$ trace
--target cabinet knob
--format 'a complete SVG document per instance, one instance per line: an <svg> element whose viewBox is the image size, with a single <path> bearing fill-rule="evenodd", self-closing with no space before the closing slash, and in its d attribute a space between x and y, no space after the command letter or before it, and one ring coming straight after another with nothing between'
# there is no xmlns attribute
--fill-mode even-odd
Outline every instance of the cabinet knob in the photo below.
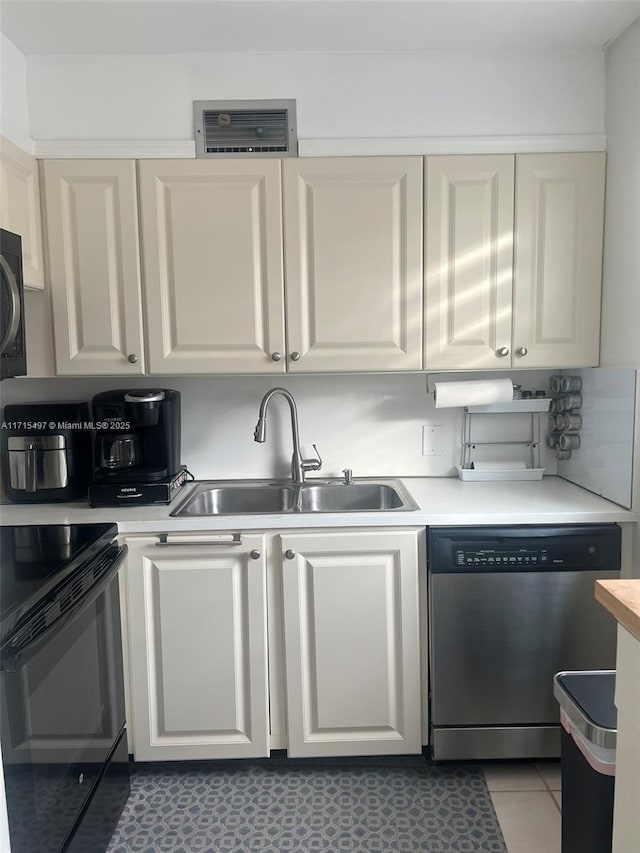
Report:
<svg viewBox="0 0 640 853"><path fill-rule="evenodd" d="M295 551L288 549L285 553L285 555L284 555L286 559L291 560L295 558Z"/></svg>
<svg viewBox="0 0 640 853"><path fill-rule="evenodd" d="M296 362L300 360L300 353L296 351L292 352L290 357L292 361Z"/></svg>
<svg viewBox="0 0 640 853"><path fill-rule="evenodd" d="M501 347L496 350L496 355L499 357L505 357L509 355L509 348L507 347Z"/></svg>
<svg viewBox="0 0 640 853"><path fill-rule="evenodd" d="M281 360L282 356L280 352L272 352L271 357L272 361L277 362Z"/></svg>
<svg viewBox="0 0 640 853"><path fill-rule="evenodd" d="M529 350L525 347L519 347L516 352L518 356L523 357L527 355L528 351Z"/></svg>
<svg viewBox="0 0 640 853"><path fill-rule="evenodd" d="M138 361L138 357L136 354L132 353L130 354L129 354L127 358L128 362L132 364L136 364Z"/></svg>
<svg viewBox="0 0 640 853"><path fill-rule="evenodd" d="M251 559L256 560L260 559L261 555L260 551L259 551L255 549L251 551L249 555Z"/></svg>

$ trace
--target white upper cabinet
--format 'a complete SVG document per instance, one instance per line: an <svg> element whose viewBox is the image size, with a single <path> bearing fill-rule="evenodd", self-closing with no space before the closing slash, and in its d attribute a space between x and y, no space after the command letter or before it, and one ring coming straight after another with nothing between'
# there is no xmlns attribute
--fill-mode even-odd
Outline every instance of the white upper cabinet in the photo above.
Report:
<svg viewBox="0 0 640 853"><path fill-rule="evenodd" d="M136 375L144 372L136 182L134 161L55 160L43 162L46 227L55 338L56 372L60 375Z"/></svg>
<svg viewBox="0 0 640 853"><path fill-rule="evenodd" d="M427 158L425 181L425 365L429 370L461 368L490 369L509 365L513 274L514 155L480 155L476 156L440 156Z"/></svg>
<svg viewBox="0 0 640 853"><path fill-rule="evenodd" d="M419 370L422 366L422 157L359 157L355 158L307 158L283 160L284 190L285 262L287 305L288 370L292 372L318 371Z"/></svg>
<svg viewBox="0 0 640 853"><path fill-rule="evenodd" d="M43 164L45 204L57 367L59 375L271 374L317 372L472 370L578 367L598 364L604 188L604 153L561 154L201 160L150 160L138 162L138 189L134 161L48 161ZM23 200L10 208L31 223L27 202L38 186L26 176L27 161L19 168L4 160L10 192ZM25 261L36 257L37 227L26 241ZM143 304L146 359L143 350Z"/></svg>
<svg viewBox="0 0 640 853"><path fill-rule="evenodd" d="M514 366L551 368L562 367L595 366L599 361L599 344L605 169L605 153L588 153L519 155L516 159L516 203L515 286L512 348L514 353Z"/></svg>
<svg viewBox="0 0 640 853"><path fill-rule="evenodd" d="M281 373L286 369L283 306L281 180L279 160L234 160L152 160L139 163L147 331L150 372L159 374L200 373Z"/></svg>
<svg viewBox="0 0 640 853"><path fill-rule="evenodd" d="M425 276L426 304L425 369L552 368L598 365L604 194L604 153L566 153L552 154L431 157L427 159Z"/></svg>
<svg viewBox="0 0 640 853"><path fill-rule="evenodd" d="M44 266L39 183L37 161L7 140L0 136L0 227L21 236L22 242L23 277L25 287L42 290L44 286Z"/></svg>

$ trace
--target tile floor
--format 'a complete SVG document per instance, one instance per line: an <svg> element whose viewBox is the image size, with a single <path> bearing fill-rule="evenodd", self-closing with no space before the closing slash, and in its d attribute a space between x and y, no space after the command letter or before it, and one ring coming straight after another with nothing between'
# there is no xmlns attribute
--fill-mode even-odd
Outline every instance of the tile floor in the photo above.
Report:
<svg viewBox="0 0 640 853"><path fill-rule="evenodd" d="M536 763L498 763L484 765L485 777L507 848L509 853L561 853L561 781L559 761L545 761Z"/></svg>

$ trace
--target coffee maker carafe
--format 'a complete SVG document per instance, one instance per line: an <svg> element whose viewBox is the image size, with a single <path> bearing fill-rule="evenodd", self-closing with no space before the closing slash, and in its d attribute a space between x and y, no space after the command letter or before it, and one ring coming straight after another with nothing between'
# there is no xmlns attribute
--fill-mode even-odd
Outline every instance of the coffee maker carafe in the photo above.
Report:
<svg viewBox="0 0 640 853"><path fill-rule="evenodd" d="M119 472L126 471L140 464L141 457L139 437L135 434L118 434L108 433L101 436L97 445L98 451L98 465L100 470L111 472Z"/></svg>
<svg viewBox="0 0 640 853"><path fill-rule="evenodd" d="M90 503L94 506L108 506L132 504L168 503L185 481L185 469L180 463L181 422L180 417L180 393L169 389L110 390L99 394L92 399L94 428L94 465L93 482L89 489Z"/></svg>

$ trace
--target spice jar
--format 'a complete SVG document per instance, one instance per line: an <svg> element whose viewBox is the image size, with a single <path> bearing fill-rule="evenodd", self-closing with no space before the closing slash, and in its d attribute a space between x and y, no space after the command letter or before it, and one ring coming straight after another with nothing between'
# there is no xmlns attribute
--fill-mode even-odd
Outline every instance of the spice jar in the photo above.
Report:
<svg viewBox="0 0 640 853"><path fill-rule="evenodd" d="M581 444L580 436L576 433L566 433L564 432L560 434L559 442L558 442L560 449L564 451L578 449Z"/></svg>
<svg viewBox="0 0 640 853"><path fill-rule="evenodd" d="M561 379L561 390L565 393L573 393L580 392L582 388L582 377L573 375L575 376L563 376Z"/></svg>

